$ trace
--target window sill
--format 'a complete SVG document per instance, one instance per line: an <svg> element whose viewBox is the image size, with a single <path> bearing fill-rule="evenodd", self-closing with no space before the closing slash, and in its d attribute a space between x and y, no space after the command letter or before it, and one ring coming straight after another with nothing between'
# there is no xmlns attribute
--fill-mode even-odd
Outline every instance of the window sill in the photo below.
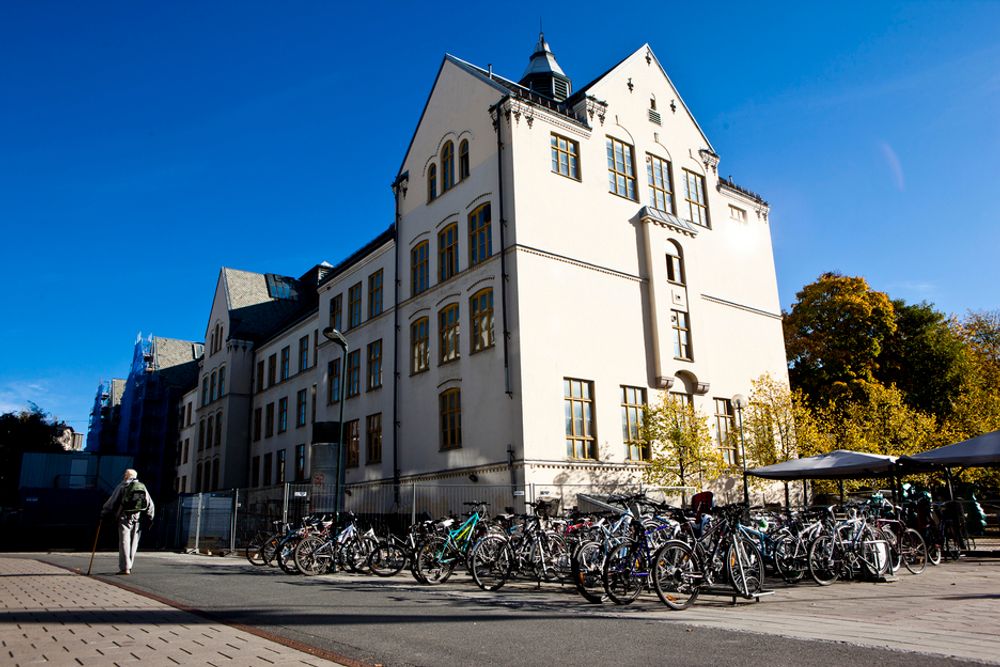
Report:
<svg viewBox="0 0 1000 667"><path fill-rule="evenodd" d="M456 355L454 358L446 360L440 360L438 366L440 367L455 363L459 361L461 357Z"/></svg>
<svg viewBox="0 0 1000 667"><path fill-rule="evenodd" d="M478 349L470 350L470 356L472 356L484 352L488 351L495 348L495 342L487 346Z"/></svg>
<svg viewBox="0 0 1000 667"><path fill-rule="evenodd" d="M562 174L562 173L554 170L550 170L550 173L554 174L575 182L582 182L582 178L566 174Z"/></svg>
<svg viewBox="0 0 1000 667"><path fill-rule="evenodd" d="M420 375L429 371L430 369L429 364L428 367L419 370L413 371L410 372L410 377L414 377Z"/></svg>
<svg viewBox="0 0 1000 667"><path fill-rule="evenodd" d="M608 190L608 193L625 200L630 202L637 203L639 199L632 197L628 197L627 195L623 195L613 191Z"/></svg>
<svg viewBox="0 0 1000 667"><path fill-rule="evenodd" d="M443 452L454 451L462 449L462 445L457 445L459 446L454 446L445 448L441 448L440 447L439 452Z"/></svg>
<svg viewBox="0 0 1000 667"><path fill-rule="evenodd" d="M366 393L370 393L381 389L383 385L379 384L379 385L371 387L366 388Z"/></svg>

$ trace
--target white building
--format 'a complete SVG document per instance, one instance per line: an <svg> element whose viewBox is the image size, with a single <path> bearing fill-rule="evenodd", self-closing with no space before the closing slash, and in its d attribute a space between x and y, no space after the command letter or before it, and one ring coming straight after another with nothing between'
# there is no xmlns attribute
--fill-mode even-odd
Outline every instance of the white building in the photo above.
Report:
<svg viewBox="0 0 1000 667"><path fill-rule="evenodd" d="M600 479L637 480L649 450L636 439L634 424L642 405L663 390L687 395L724 432L732 422L731 395L750 392L751 380L766 372L783 379L787 375L766 201L717 175L719 158L647 44L595 80L575 91L542 36L519 84L448 55L444 58L393 186L397 213L395 225L336 267L320 266L299 280L283 278L301 300L292 317L272 318L251 337L236 330L229 277L259 284L249 299L264 318L281 299L263 288L265 276L224 270L208 330L219 339L205 354L202 383L209 399L197 412L222 423L224 485L261 484L309 478L308 446L312 422L338 420L341 350L318 333L328 325L344 332L350 346L344 402L349 483L416 479L545 484ZM241 403L215 406L210 378L224 367Z"/></svg>

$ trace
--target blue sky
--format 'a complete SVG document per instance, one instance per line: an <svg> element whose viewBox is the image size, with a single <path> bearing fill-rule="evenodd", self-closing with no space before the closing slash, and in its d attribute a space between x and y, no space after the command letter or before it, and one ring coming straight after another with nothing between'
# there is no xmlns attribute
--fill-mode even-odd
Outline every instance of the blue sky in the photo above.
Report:
<svg viewBox="0 0 1000 667"><path fill-rule="evenodd" d="M997 308L999 227L996 201L1000 137L1000 3L702 3L599 3L449 6L445 13L426 3L242 2L183 3L124 2L0 3L0 276L4 284L0 338L0 412L32 401L83 431L99 379L126 375L137 332L201 341L220 265L294 275L322 260L337 262L392 222L390 186L444 53L449 52L513 78L520 77L537 36L539 20L562 67L579 86L648 41L721 156L720 172L768 198L781 301L786 308L800 288L828 269L864 276L876 287L909 301L929 300L948 313Z"/></svg>

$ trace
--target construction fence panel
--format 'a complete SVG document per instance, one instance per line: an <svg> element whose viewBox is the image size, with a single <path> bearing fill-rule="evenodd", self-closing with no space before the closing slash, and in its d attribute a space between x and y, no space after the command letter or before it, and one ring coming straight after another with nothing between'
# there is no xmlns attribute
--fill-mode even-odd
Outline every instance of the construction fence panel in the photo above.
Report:
<svg viewBox="0 0 1000 667"><path fill-rule="evenodd" d="M647 486L636 484L623 484L610 482L604 483L553 484L532 484L529 488L531 501L547 500L556 503L558 512L568 512L576 508L583 512L605 510L610 508L604 502L611 495L625 495L644 494L652 500L658 502L665 502L679 507L685 502L684 487ZM687 489L688 497L693 489Z"/></svg>
<svg viewBox="0 0 1000 667"><path fill-rule="evenodd" d="M181 495L178 499L177 524L177 539L178 547L185 550L196 550L202 552L224 552L230 550L233 542L233 530L234 490L227 491Z"/></svg>

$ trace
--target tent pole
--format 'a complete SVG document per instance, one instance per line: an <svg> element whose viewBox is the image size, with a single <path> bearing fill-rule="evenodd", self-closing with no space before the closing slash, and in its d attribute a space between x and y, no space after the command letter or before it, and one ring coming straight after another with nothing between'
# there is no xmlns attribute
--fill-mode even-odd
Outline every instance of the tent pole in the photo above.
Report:
<svg viewBox="0 0 1000 667"><path fill-rule="evenodd" d="M807 480L803 479L802 482L802 498L803 508L808 507L808 493Z"/></svg>
<svg viewBox="0 0 1000 667"><path fill-rule="evenodd" d="M843 480L839 480L838 485L839 483L840 502L842 506L845 502L845 495L844 484Z"/></svg>
<svg viewBox="0 0 1000 667"><path fill-rule="evenodd" d="M954 501L951 467L945 467L948 488L949 494L949 499Z"/></svg>

